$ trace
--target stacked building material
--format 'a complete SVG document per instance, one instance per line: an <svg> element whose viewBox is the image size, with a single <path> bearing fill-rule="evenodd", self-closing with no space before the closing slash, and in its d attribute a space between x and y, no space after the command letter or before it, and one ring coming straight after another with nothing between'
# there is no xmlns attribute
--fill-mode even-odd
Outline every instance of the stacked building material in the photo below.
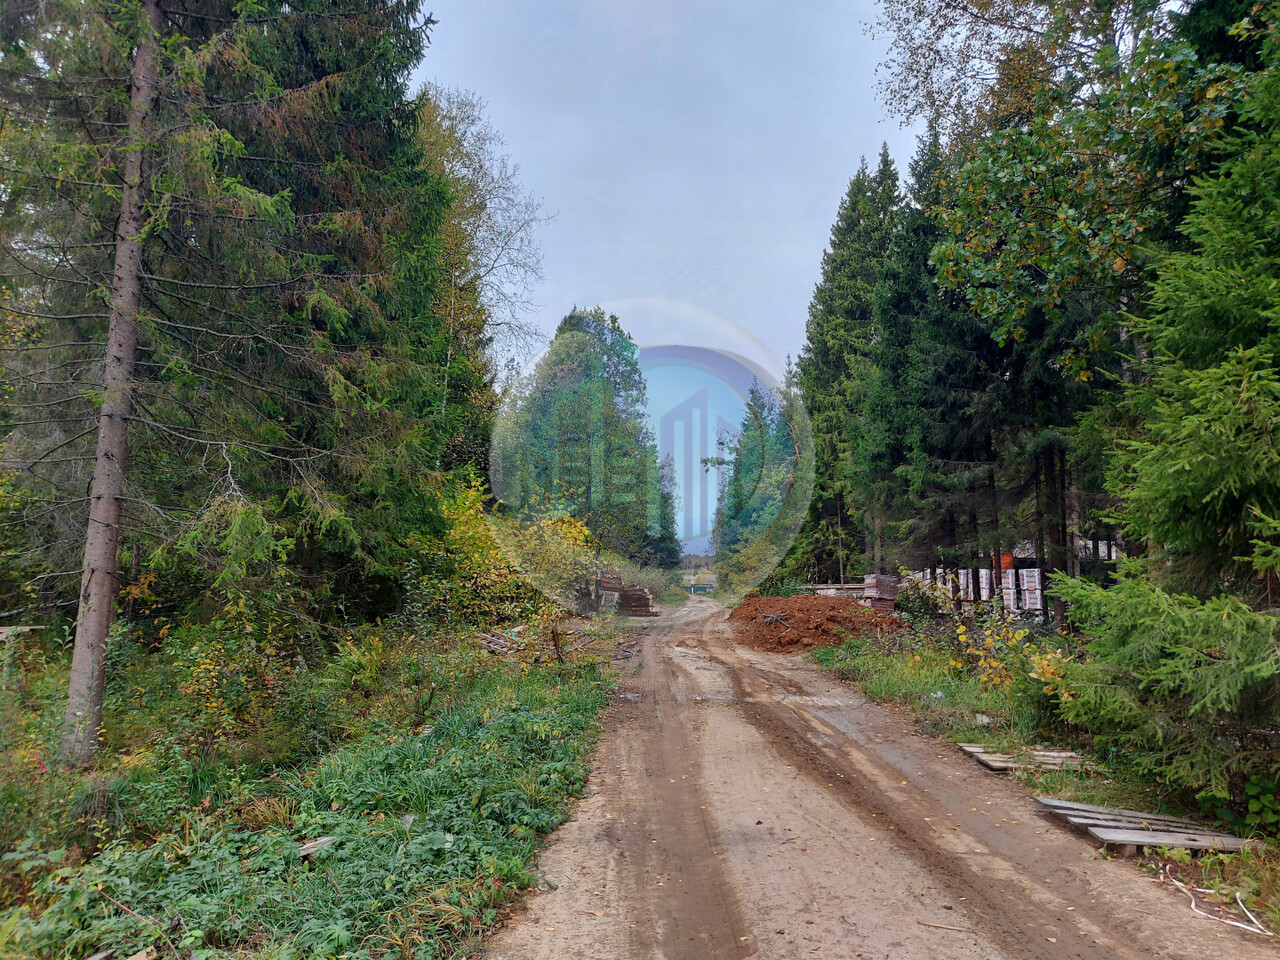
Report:
<svg viewBox="0 0 1280 960"><path fill-rule="evenodd" d="M617 611L619 615L635 617L653 617L659 615L659 611L653 607L651 596L648 590L636 584L626 584L622 587L619 597Z"/></svg>
<svg viewBox="0 0 1280 960"><path fill-rule="evenodd" d="M597 575L596 580L596 587L597 591L621 592L623 588L623 582L621 573L616 570L606 570Z"/></svg>
<svg viewBox="0 0 1280 960"><path fill-rule="evenodd" d="M892 613L895 608L896 598L899 591L899 586L897 578L893 576L874 574L867 574L864 578L862 602L876 610L883 613Z"/></svg>
<svg viewBox="0 0 1280 960"><path fill-rule="evenodd" d="M594 584L594 610L601 613L605 613L616 609L623 586L621 574L617 570L609 569L600 573L596 578Z"/></svg>

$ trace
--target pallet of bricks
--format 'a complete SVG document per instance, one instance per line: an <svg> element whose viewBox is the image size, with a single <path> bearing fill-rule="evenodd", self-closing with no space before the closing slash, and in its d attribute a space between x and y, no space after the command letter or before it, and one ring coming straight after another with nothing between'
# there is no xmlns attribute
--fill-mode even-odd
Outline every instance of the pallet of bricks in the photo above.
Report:
<svg viewBox="0 0 1280 960"><path fill-rule="evenodd" d="M864 579L862 603L880 612L893 614L899 589L898 579L893 576L878 574L867 574Z"/></svg>
<svg viewBox="0 0 1280 960"><path fill-rule="evenodd" d="M653 617L659 615L659 611L653 607L651 596L648 590L636 584L626 584L622 587L619 597L617 611L619 615L634 617Z"/></svg>
<svg viewBox="0 0 1280 960"><path fill-rule="evenodd" d="M618 605L623 587L623 583L621 575L618 571L609 569L602 572L596 577L594 585L595 599L595 609L600 612L605 612L615 609Z"/></svg>

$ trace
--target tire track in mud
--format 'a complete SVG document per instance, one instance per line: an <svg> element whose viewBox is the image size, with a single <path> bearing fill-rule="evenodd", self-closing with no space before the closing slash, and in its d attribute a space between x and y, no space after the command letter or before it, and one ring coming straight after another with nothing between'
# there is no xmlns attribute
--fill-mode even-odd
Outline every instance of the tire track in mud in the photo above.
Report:
<svg viewBox="0 0 1280 960"><path fill-rule="evenodd" d="M953 842L944 843L929 826L917 830L903 824L911 820L923 826L929 812L937 813L914 802L906 789L895 791L886 783L889 777L873 759L865 754L853 761L849 744L840 742L839 732L803 710L787 704L760 698L762 673L745 664L729 667L744 715L776 752L816 783L822 784L849 809L881 819L885 829L892 832L897 847L956 897L965 899L978 913L982 932L1009 956L1030 960L1070 959L1077 960L1107 960L1120 957L1151 957L1150 952L1131 953L1120 943L1102 940L1103 932L1091 923L1067 926L1062 923L1061 908L1044 907L1018 889L1019 879L1015 874L993 879L970 867L964 858L985 853ZM779 685L801 695L799 685L775 675Z"/></svg>
<svg viewBox="0 0 1280 960"><path fill-rule="evenodd" d="M1151 883L1128 864L1090 859L1090 845L1039 818L1019 784L980 771L950 747L915 735L910 721L840 685L802 657L753 652L732 644L723 606L697 598L645 628L639 658L631 662L597 750L589 795L541 858L540 867L559 889L531 897L491 942L490 960L791 960L798 957L911 960L1075 960L1230 957L1234 960L1275 960L1274 949L1215 924L1194 919L1176 895Z"/></svg>

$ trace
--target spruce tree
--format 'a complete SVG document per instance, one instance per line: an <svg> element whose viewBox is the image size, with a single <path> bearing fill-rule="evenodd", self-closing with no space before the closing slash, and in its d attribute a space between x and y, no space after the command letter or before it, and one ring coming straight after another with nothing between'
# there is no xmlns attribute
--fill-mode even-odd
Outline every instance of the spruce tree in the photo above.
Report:
<svg viewBox="0 0 1280 960"><path fill-rule="evenodd" d="M805 397L815 442L816 488L809 518L798 539L796 564L807 568L802 572L833 581L856 571L865 544L864 515L852 470L859 418L870 368L874 293L888 251L899 201L897 174L885 146L874 174L864 160L842 199L822 263L821 277L810 305L806 343L798 364L800 384Z"/></svg>
<svg viewBox="0 0 1280 960"><path fill-rule="evenodd" d="M1144 378L1127 384L1124 405L1141 430L1116 448L1111 479L1130 540L1147 545L1147 555L1126 565L1119 583L1107 589L1083 579L1061 581L1057 587L1091 637L1091 660L1072 669L1064 714L1175 784L1228 800L1242 814L1249 795L1280 779L1280 632L1275 615L1280 559L1280 450L1274 431L1280 419L1280 286L1280 238L1275 217L1280 205L1280 48L1271 39L1262 46L1266 67L1251 77L1240 110L1241 126L1219 144L1224 158L1213 173L1196 181L1191 212L1182 228L1189 245L1159 259L1149 318L1139 325L1152 350Z"/></svg>
<svg viewBox="0 0 1280 960"><path fill-rule="evenodd" d="M226 598L249 576L269 575L302 616L324 616L345 589L369 610L389 604L406 531L433 523L420 486L442 439L432 426L442 385L434 360L448 347L433 314L434 235L448 196L423 165L404 79L421 54L427 27L416 2L208 2L167 10L153 0L103 4L57 1L11 5L0 20L0 99L6 111L0 146L6 181L0 228L9 309L38 325L38 339L7 358L20 424L6 440L5 457L32 493L34 534L54 529L82 568L63 756L74 764L92 758L100 726L105 645L121 580L122 543L135 557L185 553L204 588Z"/></svg>

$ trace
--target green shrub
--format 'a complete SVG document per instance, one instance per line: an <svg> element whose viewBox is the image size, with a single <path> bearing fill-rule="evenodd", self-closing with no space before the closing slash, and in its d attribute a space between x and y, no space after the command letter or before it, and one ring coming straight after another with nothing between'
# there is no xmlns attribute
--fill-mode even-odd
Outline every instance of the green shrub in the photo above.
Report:
<svg viewBox="0 0 1280 960"><path fill-rule="evenodd" d="M805 592L805 583L793 577L776 572L764 579L757 588L758 594L762 596L787 597Z"/></svg>
<svg viewBox="0 0 1280 960"><path fill-rule="evenodd" d="M1069 602L1072 616L1089 637L1087 661L1067 665L1061 715L1092 732L1099 743L1129 753L1139 767L1169 783L1225 801L1241 817L1248 812L1247 782L1280 779L1280 621L1231 597L1219 597L1207 601L1169 593L1145 578L1123 577L1108 590L1083 579L1057 578L1056 592Z"/></svg>

